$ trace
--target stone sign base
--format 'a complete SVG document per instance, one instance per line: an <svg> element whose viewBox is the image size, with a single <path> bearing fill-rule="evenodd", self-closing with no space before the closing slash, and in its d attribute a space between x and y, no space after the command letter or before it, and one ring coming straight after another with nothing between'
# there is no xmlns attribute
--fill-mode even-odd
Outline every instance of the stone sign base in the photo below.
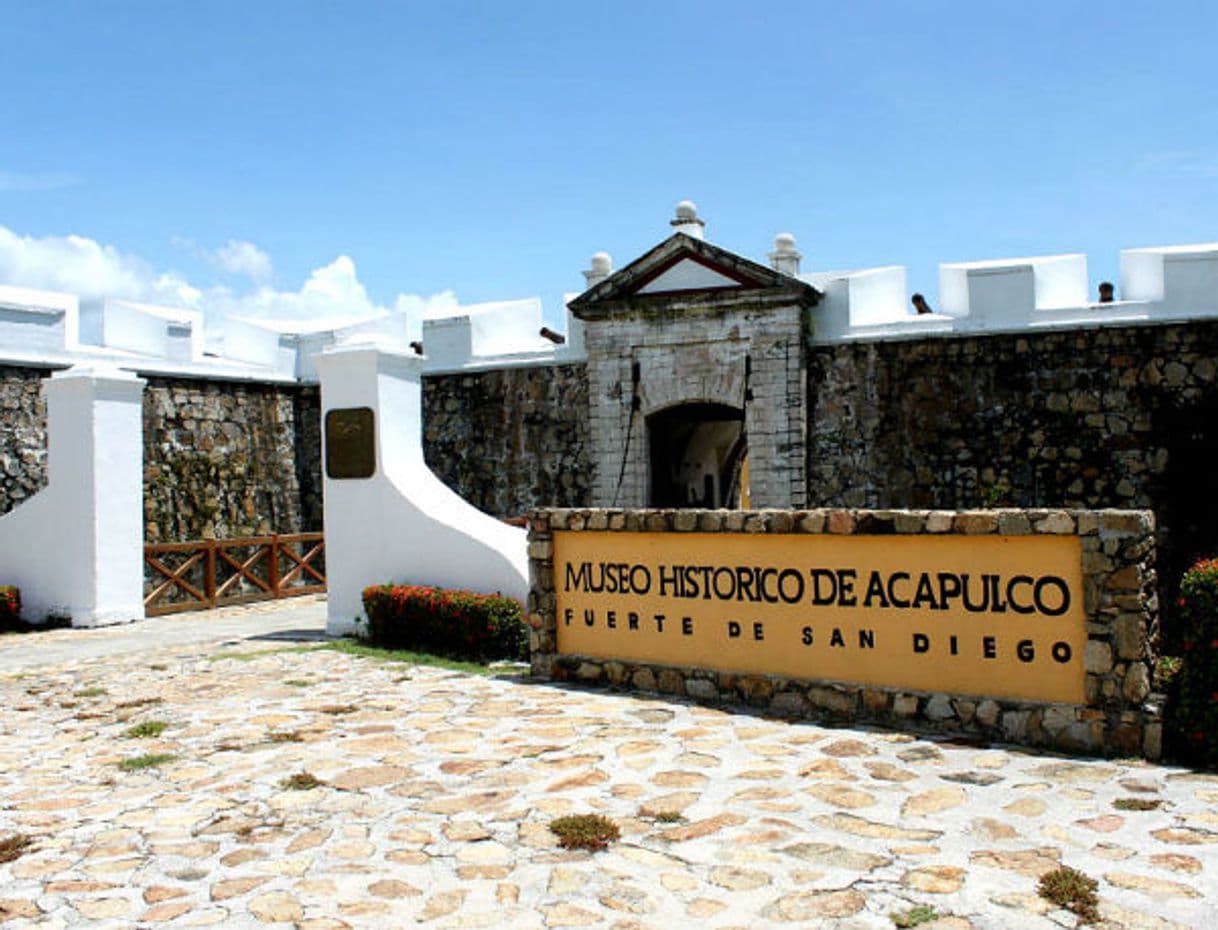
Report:
<svg viewBox="0 0 1218 930"><path fill-rule="evenodd" d="M783 716L832 717L1082 753L1160 758L1162 738L1161 699L1151 693L1158 606L1155 588L1153 516L1150 512L1106 510L882 511L855 510L751 511L548 509L531 512L529 523L530 591L527 607L533 674L541 677L678 695L705 702L741 702ZM1001 680L990 694L947 693L836 680L801 678L731 669L734 654L729 643L711 668L651 661L645 658L560 651L559 605L569 594L574 573L555 571L556 543L580 533L636 534L641 552L660 534L778 534L793 537L891 537L893 546L918 545L918 537L951 536L988 537L1077 536L1085 639L1079 667L1084 698L1079 704L1002 697ZM564 606L564 622L579 624L578 612Z"/></svg>

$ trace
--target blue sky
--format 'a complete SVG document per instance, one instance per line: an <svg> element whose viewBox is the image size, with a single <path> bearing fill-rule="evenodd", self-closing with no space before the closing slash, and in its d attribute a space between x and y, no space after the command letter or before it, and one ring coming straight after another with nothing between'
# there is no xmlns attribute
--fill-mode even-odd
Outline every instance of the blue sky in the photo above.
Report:
<svg viewBox="0 0 1218 930"><path fill-rule="evenodd" d="M579 290L589 255L603 248L624 264L663 238L676 200L697 200L711 241L762 261L777 231L796 233L807 270L907 264L911 288L936 293L938 262L1072 251L1088 252L1093 283L1115 276L1119 248L1218 240L1218 86L1212 68L1218 13L1212 4L1070 3L566 3L75 2L0 0L7 81L0 98L0 282L130 292L134 297L222 302L240 311L259 287L268 311L290 313L303 286L335 304L393 305L398 296L452 293L463 303L541 294L554 320L563 290Z"/></svg>

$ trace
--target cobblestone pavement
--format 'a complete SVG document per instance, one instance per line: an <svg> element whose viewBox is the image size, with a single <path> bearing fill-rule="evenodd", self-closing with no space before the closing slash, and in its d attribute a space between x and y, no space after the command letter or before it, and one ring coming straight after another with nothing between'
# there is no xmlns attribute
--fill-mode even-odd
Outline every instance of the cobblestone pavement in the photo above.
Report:
<svg viewBox="0 0 1218 930"><path fill-rule="evenodd" d="M288 599L151 618L140 622L85 629L52 629L32 636L0 635L0 674L76 660L101 660L124 653L141 652L162 647L168 642L183 645L267 637L281 639L324 639L326 608L324 596L304 596Z"/></svg>
<svg viewBox="0 0 1218 930"><path fill-rule="evenodd" d="M234 646L194 643L0 674L0 838L19 833L33 839L24 853L0 866L0 925L7 927L292 926L303 928L388 927L837 928L893 928L892 916L923 904L941 916L922 928L1045 928L1075 926L1075 915L1053 909L1035 894L1037 876L1064 863L1098 878L1102 927L1212 928L1218 924L1218 777L1135 762L1080 760L889 733L794 723L649 696L632 696L383 662L324 649L263 641ZM547 826L557 815L603 813L620 825L622 839L597 854L560 849ZM156 767L126 771L119 763L147 753L173 756ZM284 778L307 771L324 784L288 791ZM125 736L132 726L167 723L159 736Z"/></svg>

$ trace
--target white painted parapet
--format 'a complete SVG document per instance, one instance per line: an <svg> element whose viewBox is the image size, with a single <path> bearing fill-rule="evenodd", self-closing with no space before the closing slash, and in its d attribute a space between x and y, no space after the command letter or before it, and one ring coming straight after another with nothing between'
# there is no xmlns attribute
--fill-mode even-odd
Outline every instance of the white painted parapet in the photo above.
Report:
<svg viewBox="0 0 1218 930"><path fill-rule="evenodd" d="M1122 300L1155 302L1154 317L1209 316L1218 315L1218 243L1205 244L1122 250L1120 257L1120 280Z"/></svg>
<svg viewBox="0 0 1218 930"><path fill-rule="evenodd" d="M955 320L941 313L915 315L910 308L906 282L906 269L902 266L889 266L848 272L827 272L802 274L798 278L822 291L823 299L812 311L812 335L816 342L852 341L859 338L904 337L952 330Z"/></svg>
<svg viewBox="0 0 1218 930"><path fill-rule="evenodd" d="M1081 254L1060 255L940 265L940 298L941 311L961 321L960 329L1004 329L1027 325L1036 311L1082 307L1089 301L1086 256Z"/></svg>
<svg viewBox="0 0 1218 930"><path fill-rule="evenodd" d="M204 341L203 315L201 311L148 305L120 299L108 298L97 308L90 308L90 316L97 314L100 319L101 346L182 362L194 362L203 359ZM90 320L91 325L96 333L97 321Z"/></svg>
<svg viewBox="0 0 1218 930"><path fill-rule="evenodd" d="M579 293L564 293L563 298L563 304L567 326L566 333L566 342L556 354L556 361L560 363L567 361L582 361L586 359L586 351L585 321L578 318L569 310L569 302L577 297Z"/></svg>
<svg viewBox="0 0 1218 930"><path fill-rule="evenodd" d="M284 348L281 333L258 322L228 317L224 322L223 335L223 353L225 358L278 371L294 376L296 367L295 352Z"/></svg>
<svg viewBox="0 0 1218 930"><path fill-rule="evenodd" d="M428 370L458 370L490 358L533 357L548 357L555 359L563 353L539 334L543 324L541 301L536 297L463 306L425 317L422 326L422 342L429 362Z"/></svg>
<svg viewBox="0 0 1218 930"><path fill-rule="evenodd" d="M0 350L5 356L36 355L46 353L60 353L77 349L79 345L79 302L76 296L63 293L0 285Z"/></svg>
<svg viewBox="0 0 1218 930"><path fill-rule="evenodd" d="M354 318L339 315L326 319L213 319L210 342L204 331L204 316L200 310L160 307L118 299L79 301L71 295L0 285L0 361L56 368L88 360L103 360L146 374L275 382L316 382L313 358L326 347L368 343L409 354L421 341L426 374L447 374L585 362L584 323L566 312L565 343L542 337L542 302L536 297L433 309L425 319L410 301ZM926 294L935 312L917 314L911 305L903 266L800 273L801 256L790 233L778 235L769 257L771 266L816 287L825 297L810 315L812 342L832 343L1171 322L1218 317L1218 243L1133 249L1121 252L1120 300L1100 303L1091 291L1085 255L1072 254L941 264L939 295ZM643 290L714 284L719 279L701 267L680 266ZM700 237L704 228L692 204L683 202L672 225L680 232ZM583 274L589 287L613 273L612 257L599 251Z"/></svg>
<svg viewBox="0 0 1218 930"><path fill-rule="evenodd" d="M79 365L45 380L48 418L48 486L0 519L0 583L17 585L21 590L24 619L40 623L50 616L69 616L73 626L92 626L143 619L143 556L142 379L108 366Z"/></svg>
<svg viewBox="0 0 1218 930"><path fill-rule="evenodd" d="M356 630L363 613L361 592L368 585L397 582L467 589L482 593L498 592L523 600L528 588L526 533L478 511L449 489L424 463L422 444L421 379L424 359L368 346L331 347L314 360L321 382L323 425L331 411L365 407L372 411L375 468L368 478L331 478L328 456L323 457L328 603L327 633L343 636ZM327 448L332 437L323 436Z"/></svg>

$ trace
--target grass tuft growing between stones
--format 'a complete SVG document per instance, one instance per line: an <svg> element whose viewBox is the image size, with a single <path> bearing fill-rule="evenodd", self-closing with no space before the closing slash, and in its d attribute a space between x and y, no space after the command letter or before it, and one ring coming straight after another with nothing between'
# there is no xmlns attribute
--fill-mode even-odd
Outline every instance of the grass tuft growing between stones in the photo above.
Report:
<svg viewBox="0 0 1218 930"><path fill-rule="evenodd" d="M125 731L122 736L129 739L142 738L154 738L160 735L169 725L167 721L153 720L148 720L132 726Z"/></svg>
<svg viewBox="0 0 1218 930"><path fill-rule="evenodd" d="M279 782L279 787L283 790L309 790L326 784L308 771L302 771L285 778Z"/></svg>
<svg viewBox="0 0 1218 930"><path fill-rule="evenodd" d="M599 814L568 815L551 821L548 828L558 838L560 846L569 849L586 849L594 852L608 848L609 844L620 838L620 830L612 820Z"/></svg>
<svg viewBox="0 0 1218 930"><path fill-rule="evenodd" d="M164 702L163 698L154 696L135 699L115 704L116 709L128 709L160 704Z"/></svg>
<svg viewBox="0 0 1218 930"><path fill-rule="evenodd" d="M665 810L643 815L657 823L669 824L683 822L685 819L681 812L676 810Z"/></svg>
<svg viewBox="0 0 1218 930"><path fill-rule="evenodd" d="M118 764L125 771L138 771L158 767L173 761L177 758L174 754L160 753L152 753L126 759Z"/></svg>
<svg viewBox="0 0 1218 930"><path fill-rule="evenodd" d="M6 863L16 860L30 850L34 840L27 836L22 834L14 834L0 839L0 863Z"/></svg>
<svg viewBox="0 0 1218 930"><path fill-rule="evenodd" d="M889 915L896 928L912 928L939 919L939 914L933 907L925 905L917 905L903 912L894 912Z"/></svg>
<svg viewBox="0 0 1218 930"><path fill-rule="evenodd" d="M312 686L316 682L306 679L288 679L283 682L284 685L294 687L303 688Z"/></svg>
<svg viewBox="0 0 1218 930"><path fill-rule="evenodd" d="M325 705L316 709L321 713L336 716L356 713L360 708L353 704L336 704L334 705Z"/></svg>
<svg viewBox="0 0 1218 930"><path fill-rule="evenodd" d="M1149 811L1158 809L1163 802L1159 799L1155 799L1128 797L1116 798L1112 803L1115 809L1125 811Z"/></svg>
<svg viewBox="0 0 1218 930"><path fill-rule="evenodd" d="M103 696L107 694L106 688L94 686L79 690L74 693L74 697L83 699Z"/></svg>
<svg viewBox="0 0 1218 930"><path fill-rule="evenodd" d="M1077 915L1083 924L1092 923L1099 919L1097 890L1099 882L1085 874L1066 865L1045 874L1040 878L1037 889L1039 895L1052 903Z"/></svg>

